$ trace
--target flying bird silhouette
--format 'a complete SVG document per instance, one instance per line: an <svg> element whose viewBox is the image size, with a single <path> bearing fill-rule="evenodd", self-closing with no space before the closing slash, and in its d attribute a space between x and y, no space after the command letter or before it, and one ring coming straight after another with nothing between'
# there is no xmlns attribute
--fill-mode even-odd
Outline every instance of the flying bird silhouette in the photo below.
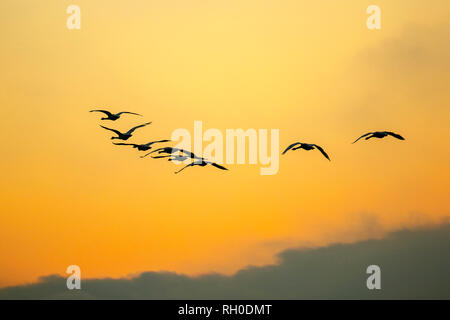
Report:
<svg viewBox="0 0 450 320"><path fill-rule="evenodd" d="M121 133L120 131L113 129L100 125L101 127L105 129L113 132L117 134L117 137L111 137L111 139L115 139L126 140L130 138L135 130L141 127L143 127L152 123L153 122L148 122L134 127L125 133Z"/></svg>
<svg viewBox="0 0 450 320"><path fill-rule="evenodd" d="M125 143L112 143L115 145L128 145L138 149L140 151L146 151L152 148L152 145L155 143L169 142L171 140L157 140L159 141L155 141L149 142L145 144L141 144Z"/></svg>
<svg viewBox="0 0 450 320"><path fill-rule="evenodd" d="M352 143L355 143L362 138L365 137L365 141L366 140L373 138L383 138L389 135L394 137L400 140L405 140L405 138L398 134L392 132L386 131L378 131L374 132L370 132L361 136Z"/></svg>
<svg viewBox="0 0 450 320"><path fill-rule="evenodd" d="M315 144L311 144L305 143L297 142L290 145L284 150L282 154L284 155L286 152L292 149L292 150L303 149L308 151L311 150L316 149L320 151L324 156L326 158L330 161L331 161L328 155L323 149L323 148Z"/></svg>
<svg viewBox="0 0 450 320"><path fill-rule="evenodd" d="M122 114L129 114L141 116L143 115L131 112L124 111L114 114L106 110L91 110L88 112L100 112L104 113L107 117L102 117L101 120L110 120L114 121L118 119L119 119Z"/></svg>
<svg viewBox="0 0 450 320"><path fill-rule="evenodd" d="M216 163L205 160L198 160L200 161L195 161L185 166L179 170L174 173L176 174L189 167L196 166L196 165L199 166L203 167L209 164L219 169L224 170L228 170L228 169Z"/></svg>
<svg viewBox="0 0 450 320"><path fill-rule="evenodd" d="M171 147L163 147L152 151L140 157L143 158L153 153L157 152L158 154L165 153L168 155L166 156L170 156L178 152L180 153L180 152L185 154L189 157L193 158L196 156L191 152L183 149ZM154 158L156 157L151 157Z"/></svg>
<svg viewBox="0 0 450 320"><path fill-rule="evenodd" d="M155 159L162 158L168 158L168 161L175 161L182 162L188 159L202 160L206 160L204 158L198 157L197 158L192 152L190 156L183 154L173 154L158 156L153 156L151 157Z"/></svg>

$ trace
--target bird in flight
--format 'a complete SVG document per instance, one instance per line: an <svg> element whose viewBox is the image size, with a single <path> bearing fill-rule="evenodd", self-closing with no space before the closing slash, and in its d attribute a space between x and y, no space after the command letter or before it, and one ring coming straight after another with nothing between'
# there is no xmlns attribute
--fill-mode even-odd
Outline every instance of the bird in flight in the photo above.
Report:
<svg viewBox="0 0 450 320"><path fill-rule="evenodd" d="M168 155L163 156L151 157L154 158L160 158L173 155L177 153L183 153L187 156L192 158L197 157L191 152L183 149L171 147L163 147L152 151L140 157L143 158L151 154L156 152L159 154L160 154L164 153Z"/></svg>
<svg viewBox="0 0 450 320"><path fill-rule="evenodd" d="M129 139L132 135L133 132L138 128L143 127L152 123L153 122L149 122L142 124L132 128L128 131L125 133L121 133L120 131L103 126L100 126L105 129L113 132L117 134L117 137L111 137L111 139L116 139L125 140Z"/></svg>
<svg viewBox="0 0 450 320"><path fill-rule="evenodd" d="M153 156L151 157L155 159L162 158L168 158L168 161L175 161L182 162L189 159L202 160L206 160L203 158L195 156L195 154L191 153L191 155L181 154L173 154L157 156Z"/></svg>
<svg viewBox="0 0 450 320"><path fill-rule="evenodd" d="M202 159L203 160L195 161L185 166L179 170L174 173L176 174L189 167L196 166L196 165L199 166L203 167L207 165L211 165L219 169L224 170L228 170L228 169L216 163L212 162Z"/></svg>
<svg viewBox="0 0 450 320"><path fill-rule="evenodd" d="M290 145L284 150L282 154L284 155L286 152L292 149L292 150L303 149L308 151L311 150L316 149L320 151L324 156L326 158L329 160L330 160L329 156L327 154L323 149L323 148L315 144L312 144L297 142Z"/></svg>
<svg viewBox="0 0 450 320"><path fill-rule="evenodd" d="M140 151L146 151L152 148L152 144L157 143L169 142L171 140L157 140L159 141L155 141L149 142L145 144L141 144L125 143L112 143L115 145L126 145L133 146L133 148L137 148Z"/></svg>
<svg viewBox="0 0 450 320"><path fill-rule="evenodd" d="M101 120L110 120L114 121L118 119L119 119L122 114L129 114L141 116L143 115L131 112L124 111L114 114L106 110L91 110L88 112L100 112L104 113L107 117L102 117Z"/></svg>
<svg viewBox="0 0 450 320"><path fill-rule="evenodd" d="M362 138L365 137L365 141L366 140L373 138L383 138L389 135L394 137L400 140L405 140L405 138L398 134L392 132L386 131L378 131L374 132L370 132L361 136L352 143L355 143Z"/></svg>

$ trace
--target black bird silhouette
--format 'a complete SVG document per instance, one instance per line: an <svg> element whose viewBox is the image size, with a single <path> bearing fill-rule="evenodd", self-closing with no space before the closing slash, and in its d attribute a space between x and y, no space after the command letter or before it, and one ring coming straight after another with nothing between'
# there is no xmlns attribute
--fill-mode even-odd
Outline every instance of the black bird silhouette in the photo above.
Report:
<svg viewBox="0 0 450 320"><path fill-rule="evenodd" d="M88 112L100 112L104 113L107 117L102 117L101 120L110 120L114 121L118 119L119 119L122 114L129 114L141 116L143 115L131 112L124 111L114 114L106 110L91 110Z"/></svg>
<svg viewBox="0 0 450 320"><path fill-rule="evenodd" d="M303 149L308 151L311 150L316 149L320 151L329 161L331 161L329 157L325 151L319 146L315 144L311 144L305 143L297 142L290 145L284 150L282 154L284 155L286 152L292 149L292 150Z"/></svg>
<svg viewBox="0 0 450 320"><path fill-rule="evenodd" d="M365 141L366 140L373 138L383 138L389 135L394 137L400 140L405 140L405 138L398 134L392 132L386 131L378 131L374 132L370 132L361 136L352 143L355 143L362 138L365 137Z"/></svg>
<svg viewBox="0 0 450 320"><path fill-rule="evenodd" d="M228 170L228 169L216 163L205 160L198 160L200 161L195 161L185 166L179 170L174 173L176 174L189 167L194 166L199 166L203 167L209 164L219 169L224 170Z"/></svg>
<svg viewBox="0 0 450 320"><path fill-rule="evenodd" d="M157 152L158 154L165 153L168 155L166 156L170 156L178 152L179 153L183 153L192 158L197 157L191 152L183 149L171 147L163 147L152 151L140 157L143 158L153 153ZM159 157L163 157L165 156L161 156ZM157 157L153 157L151 158L155 158Z"/></svg>
<svg viewBox="0 0 450 320"><path fill-rule="evenodd" d="M157 143L168 142L171 140L157 140L159 141L155 141L149 142L145 144L141 144L125 143L112 143L115 145L126 145L133 146L133 148L137 148L140 151L146 151L152 148L152 144Z"/></svg>
<svg viewBox="0 0 450 320"><path fill-rule="evenodd" d="M119 136L115 137L111 137L111 139L116 139L125 140L129 139L132 135L133 132L138 128L143 127L152 123L153 122L148 122L134 127L125 133L121 133L120 131L113 129L105 127L101 125L100 126L105 129L113 132L117 134Z"/></svg>
<svg viewBox="0 0 450 320"><path fill-rule="evenodd" d="M168 158L168 161L175 161L182 162L188 159L202 160L206 160L204 158L198 157L197 158L192 152L190 156L185 154L173 154L158 156L153 156L151 157L155 159L162 158Z"/></svg>

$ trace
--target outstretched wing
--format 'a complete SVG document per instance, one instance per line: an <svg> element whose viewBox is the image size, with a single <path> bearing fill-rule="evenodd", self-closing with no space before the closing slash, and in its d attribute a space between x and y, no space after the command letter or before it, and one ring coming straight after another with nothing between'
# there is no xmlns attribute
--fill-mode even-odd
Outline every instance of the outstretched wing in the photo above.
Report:
<svg viewBox="0 0 450 320"><path fill-rule="evenodd" d="M152 153L154 151L150 152L144 155L143 155L139 157L144 158Z"/></svg>
<svg viewBox="0 0 450 320"><path fill-rule="evenodd" d="M174 150L178 148L166 147L162 147L149 152L141 157L142 158L143 158L151 154L156 152L161 153L167 153L172 154L170 153L175 152L178 150Z"/></svg>
<svg viewBox="0 0 450 320"><path fill-rule="evenodd" d="M361 136L352 143L355 143L362 138L374 133L370 132L368 133L367 133Z"/></svg>
<svg viewBox="0 0 450 320"><path fill-rule="evenodd" d="M105 114L109 117L112 116L112 113L106 110L91 110L88 112L101 112Z"/></svg>
<svg viewBox="0 0 450 320"><path fill-rule="evenodd" d="M303 143L297 142L295 143L294 143L290 145L284 150L282 154L284 155L285 153L294 147L298 145L300 145Z"/></svg>
<svg viewBox="0 0 450 320"><path fill-rule="evenodd" d="M156 159L161 158L165 158L173 156L171 155L163 155L159 156L152 156L152 158Z"/></svg>
<svg viewBox="0 0 450 320"><path fill-rule="evenodd" d="M179 173L180 172L188 167L193 166L197 164L196 162L193 162L189 164L180 169L180 170L175 172L175 174Z"/></svg>
<svg viewBox="0 0 450 320"><path fill-rule="evenodd" d="M148 142L147 145L151 145L155 143L157 143L170 142L170 140L160 140L156 141Z"/></svg>
<svg viewBox="0 0 450 320"><path fill-rule="evenodd" d="M179 152L183 153L189 158L201 160L203 160L203 158L198 157L193 153L187 150L178 148L170 147L161 147L163 148L159 148L149 153L157 152L160 153L167 153L172 155L173 154L177 152ZM164 142L169 141L171 140L162 140Z"/></svg>
<svg viewBox="0 0 450 320"><path fill-rule="evenodd" d="M210 163L211 165L222 170L228 170L228 169L216 163Z"/></svg>
<svg viewBox="0 0 450 320"><path fill-rule="evenodd" d="M183 149L182 149L177 150L183 153L188 157L194 159L199 159L199 160L203 158L198 157L193 153L187 150Z"/></svg>
<svg viewBox="0 0 450 320"><path fill-rule="evenodd" d="M105 129L113 132L120 136L122 133L120 131L113 129L100 125L101 127Z"/></svg>
<svg viewBox="0 0 450 320"><path fill-rule="evenodd" d="M392 136L400 140L405 140L405 138L398 134L391 132L386 131L387 134Z"/></svg>
<svg viewBox="0 0 450 320"><path fill-rule="evenodd" d="M148 122L143 124L142 124L135 127L134 127L127 132L126 134L129 135L127 134L132 134L135 130L141 127L147 126L148 125L152 123L153 122Z"/></svg>
<svg viewBox="0 0 450 320"><path fill-rule="evenodd" d="M158 153L161 153L169 150L168 149L167 147L161 147L163 148L159 148L154 150L148 153L160 152Z"/></svg>
<svg viewBox="0 0 450 320"><path fill-rule="evenodd" d="M323 148L315 144L314 143L315 148L319 150L329 161L331 161L328 155L323 149Z"/></svg>
<svg viewBox="0 0 450 320"><path fill-rule="evenodd" d="M123 111L118 113L115 115L120 116L122 114L129 114L141 116L143 115L135 113L131 112Z"/></svg>
<svg viewBox="0 0 450 320"><path fill-rule="evenodd" d="M135 146L139 146L137 144L127 143L112 143L115 145L126 145Z"/></svg>

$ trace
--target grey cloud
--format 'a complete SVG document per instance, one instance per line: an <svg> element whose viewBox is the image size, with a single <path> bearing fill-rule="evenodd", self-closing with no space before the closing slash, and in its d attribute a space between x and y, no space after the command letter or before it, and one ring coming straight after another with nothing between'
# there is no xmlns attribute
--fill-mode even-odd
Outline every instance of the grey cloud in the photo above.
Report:
<svg viewBox="0 0 450 320"><path fill-rule="evenodd" d="M82 281L82 290L66 290L65 278L53 275L41 278L37 284L4 288L0 290L0 299L222 299L400 299L450 299L450 223L439 227L417 230L404 230L395 232L382 239L364 241L351 244L339 244L313 249L295 249L287 250L279 254L279 264L261 267L248 267L231 276L212 274L194 277L165 272L145 272L134 278L112 279L89 279ZM367 290L366 285L366 267L372 264L381 266L382 290Z"/></svg>

